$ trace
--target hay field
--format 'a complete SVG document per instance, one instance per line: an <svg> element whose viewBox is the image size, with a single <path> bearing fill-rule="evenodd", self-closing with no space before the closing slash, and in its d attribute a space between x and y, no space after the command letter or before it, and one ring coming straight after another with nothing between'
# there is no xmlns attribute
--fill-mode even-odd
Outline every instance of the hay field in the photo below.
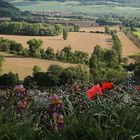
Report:
<svg viewBox="0 0 140 140"><path fill-rule="evenodd" d="M58 36L51 37L49 36L26 36L8 35L0 35L0 37L2 37L17 41L18 42L23 44L23 46L27 48L28 46L26 42L31 39L34 38L43 40L43 43L42 48L45 48L52 47L55 51L60 50L66 46L70 44L72 48L72 50L80 50L88 53L91 54L94 48L94 46L98 44L104 48L112 48L113 44L112 38L111 35L101 34L86 33L78 32L70 32L67 40L63 40L63 39L62 35Z"/></svg>
<svg viewBox="0 0 140 140"><path fill-rule="evenodd" d="M34 36L26 36L6 35L0 35L0 37L8 38L9 39L15 40L18 42L22 43L24 47L28 47L28 45L26 43L28 40L33 38L42 39L44 43L43 44L42 48L52 47L55 51L60 50L64 47L70 44L72 48L72 50L79 50L90 53L91 54L94 48L94 46L98 44L105 48L111 49L113 45L113 43L111 35L99 34L87 33L92 30L97 31L104 31L104 27L96 27L94 28L81 28L81 30L85 30L87 32L85 33L80 32L76 33L73 32L69 33L69 35L68 40L64 41L61 34L61 36L52 37L44 36L46 37ZM42 71L46 71L49 65L53 64L57 64L62 66L64 67L75 66L74 64L64 63L61 62L44 60L32 58L18 57L10 55L12 54L0 53L6 56L5 61L3 64L3 73L8 73L6 72L12 71L15 73L19 73L20 80L21 78L22 80L25 76L33 74L32 73L32 69L34 65L37 65L41 67ZM140 49L132 43L124 33L119 31L119 27L115 27L119 32L117 33L119 38L121 41L123 48L123 57L127 57L131 55L136 55L134 54L140 53ZM130 59L129 57L129 63L133 62L134 64L135 60L134 59ZM112 27L113 29L115 28L113 27Z"/></svg>
<svg viewBox="0 0 140 140"><path fill-rule="evenodd" d="M11 71L15 73L18 73L21 80L22 80L28 75L32 75L32 70L34 66L34 65L38 65L42 70L43 71L47 71L48 67L52 64L56 64L61 66L65 68L69 67L70 66L76 66L75 64L65 63L56 61L42 60L43 59L30 58L20 57L5 53L1 52L0 51L0 55L6 56L5 57L5 61L3 62L2 71L4 73L9 73L7 72Z"/></svg>
<svg viewBox="0 0 140 140"><path fill-rule="evenodd" d="M120 40L122 44L123 48L123 52L122 53L123 57L125 57L139 53L140 53L140 49L126 36L123 32L119 32L117 33Z"/></svg>
<svg viewBox="0 0 140 140"><path fill-rule="evenodd" d="M104 32L105 31L105 27L103 26L99 26L97 27L82 27L81 26L80 31L84 31L88 32L93 31L95 32L96 31ZM115 30L119 31L120 30L118 26L110 26L110 28L109 26L110 30Z"/></svg>

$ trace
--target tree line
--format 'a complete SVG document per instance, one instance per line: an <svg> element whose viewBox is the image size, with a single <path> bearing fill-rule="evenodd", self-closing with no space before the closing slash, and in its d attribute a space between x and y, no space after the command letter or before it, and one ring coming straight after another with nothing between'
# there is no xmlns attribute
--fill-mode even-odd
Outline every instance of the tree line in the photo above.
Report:
<svg viewBox="0 0 140 140"><path fill-rule="evenodd" d="M127 64L127 62L122 60L121 64L120 62L119 64L118 55L114 49L102 49L98 44L97 47L96 45L89 61L90 73L91 73L93 77L93 81L97 83L103 81L110 81L119 82L126 78L127 78L128 75L126 71L124 70L123 66Z"/></svg>
<svg viewBox="0 0 140 140"><path fill-rule="evenodd" d="M87 65L80 64L76 66L72 67L64 68L58 65L50 65L47 71L46 72L42 72L40 67L38 66L34 66L33 70L32 75L27 76L23 81L19 81L18 74L15 74L11 72L7 74L2 75L0 79L1 83L0 84L2 86L7 86L5 87L13 86L19 82L22 82L25 86L30 87L38 86L41 87L46 87L59 86L67 84L71 84L75 82L76 81L81 81L82 83L89 82L95 83L99 83L103 81L112 81L116 83L119 83L124 80L128 78L129 74L125 70L124 68L125 62L118 63L117 55L115 51L112 49L113 50L102 49L99 45L95 46L95 47L91 57L89 61L89 66ZM135 75L139 75L140 71L139 67L135 67Z"/></svg>
<svg viewBox="0 0 140 140"><path fill-rule="evenodd" d="M39 66L34 66L32 76L27 76L22 82L25 86L30 87L36 86L43 87L48 87L64 85L68 83L68 84L72 84L75 81L79 80L83 82L87 82L90 81L90 75L88 66L84 65L80 65L80 64L74 67L62 68L62 67L58 65L52 65L54 64L50 65L47 71L45 72L41 72L41 68L40 70ZM20 82L18 74L15 74L11 72L9 72L9 73L1 75L0 78L0 86L7 87L12 87L19 83Z"/></svg>
<svg viewBox="0 0 140 140"><path fill-rule="evenodd" d="M32 39L27 42L29 48L25 48L21 45L23 44L18 43L15 41L7 39L1 38L0 39L0 51L2 51L10 53L17 55L21 55L27 57L42 58L40 59L55 60L62 61L74 63L81 63L88 64L89 57L88 53L87 53L80 51L77 50L73 52L71 46L69 45L65 47L61 50L58 50L56 53L53 48L49 47L46 50L42 48L41 47L43 43L43 41L39 39Z"/></svg>
<svg viewBox="0 0 140 140"><path fill-rule="evenodd" d="M64 27L66 26L60 24L52 25L44 23L35 23L19 22L3 22L1 23L0 24L0 34L6 34L17 35L21 35L38 36L56 36L60 35L63 31L63 29L65 29L69 32L76 32L80 30L79 26L75 25L71 26Z"/></svg>

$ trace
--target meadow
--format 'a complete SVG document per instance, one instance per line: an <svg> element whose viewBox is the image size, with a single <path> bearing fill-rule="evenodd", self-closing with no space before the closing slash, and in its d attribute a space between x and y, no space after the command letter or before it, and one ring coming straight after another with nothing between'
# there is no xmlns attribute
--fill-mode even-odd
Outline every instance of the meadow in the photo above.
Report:
<svg viewBox="0 0 140 140"><path fill-rule="evenodd" d="M117 6L119 5L115 3L113 4L105 5L105 4L100 5L96 5L95 3L87 5L83 4L79 2L74 1L68 2L60 2L52 1L54 2L46 1L15 1L17 2L13 2L12 4L21 10L39 10L60 11L69 11L75 13L76 15L80 15L93 16L107 15L111 14L112 15L129 16L139 16L140 12L140 8L125 6Z"/></svg>
<svg viewBox="0 0 140 140"><path fill-rule="evenodd" d="M42 48L46 48L45 49L49 47L53 48L55 52L58 50L60 51L62 49L66 46L71 45L73 51L76 50L80 50L87 53L91 54L94 48L94 46L98 44L104 48L112 48L113 44L112 38L111 35L101 34L86 33L80 32L70 32L68 35L68 39L66 40L63 39L62 35L58 36L51 37L49 36L43 36L45 37L39 36L26 36L8 35L0 35L0 37L6 38L9 39L14 40L20 43L25 47L28 48L27 41L33 38L39 39L43 40L43 43Z"/></svg>
<svg viewBox="0 0 140 140"><path fill-rule="evenodd" d="M20 56L14 56L14 55L1 52L0 51L0 55L6 56L5 57L5 61L3 63L2 69L2 73L7 73L11 71L15 73L18 73L19 75L19 77L22 81L26 76L31 75L32 75L33 71L32 70L34 66L35 65L39 66L41 69L41 71L47 71L48 67L52 64L56 64L61 66L65 68L72 66L75 66L75 64L66 63L62 62L54 61L45 60L33 58L24 57Z"/></svg>
<svg viewBox="0 0 140 140"><path fill-rule="evenodd" d="M120 85L119 86L115 85L115 89L110 91L104 91L102 96L97 96L92 99L94 100L88 100L85 93L87 89L92 85L88 84L78 83L78 89L73 87L76 85L69 85L55 88L50 90L45 90L42 92L36 89L34 90L29 89L25 94L18 92L18 95L16 90L11 90L11 98L8 98L8 93L5 98L1 96L0 100L2 104L0 115L0 140L10 140L12 139L17 140L21 139L22 140L28 139L33 140L73 140L107 140L111 139L118 140L139 140L140 136L139 129L140 131L140 116L139 103L140 99L139 92L133 87L130 89L129 87L133 85L127 84L126 86ZM23 100L26 104L24 107L22 103ZM58 114L57 118L53 115ZM53 110L56 109L54 114ZM49 108L52 106L54 108ZM60 116L62 118L59 120ZM25 99L26 97L27 101Z"/></svg>
<svg viewBox="0 0 140 140"><path fill-rule="evenodd" d="M139 36L140 39L140 28L136 28L136 31L132 33L134 34L138 36Z"/></svg>

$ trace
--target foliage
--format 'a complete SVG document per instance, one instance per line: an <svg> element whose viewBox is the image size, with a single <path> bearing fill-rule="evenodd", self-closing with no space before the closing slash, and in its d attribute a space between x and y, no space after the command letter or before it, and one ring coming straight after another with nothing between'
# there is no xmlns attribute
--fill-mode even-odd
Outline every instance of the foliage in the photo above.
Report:
<svg viewBox="0 0 140 140"><path fill-rule="evenodd" d="M103 93L103 96L99 97L97 96L93 101L89 101L85 95L85 91L91 86L89 84L85 84L79 83L80 89L79 91L72 90L72 86L68 85L64 87L52 89L52 90L42 93L38 91L41 95L37 94L36 90L28 90L27 98L32 96L33 100L34 101L28 102L28 109L20 114L17 114L16 110L16 106L13 104L13 100L7 101L5 98L3 108L0 113L0 127L1 125L0 134L1 132L0 139L16 139L14 140L23 139L29 139L33 140L40 139L44 139L55 140L53 139L70 140L72 139L77 140L83 140L92 139L99 140L103 139L106 140L110 139L121 140L127 139L138 140L140 137L139 131L140 129L139 113L140 115L139 105L140 97L138 92L132 87L132 94L129 93L129 85L124 86L122 85L116 86L113 91L108 91ZM50 94L54 95L54 93L61 97L64 103L63 111L64 117L64 128L56 131L48 124L52 124L52 116L48 114L50 114L48 109L49 105L48 98ZM15 94L13 94L13 98L15 98ZM37 95L37 100L35 99Z"/></svg>
<svg viewBox="0 0 140 140"><path fill-rule="evenodd" d="M66 40L67 40L68 36L68 33L66 29L64 29L63 32L63 39Z"/></svg>
<svg viewBox="0 0 140 140"><path fill-rule="evenodd" d="M35 65L33 68L33 74L35 74L41 71L41 68L39 66Z"/></svg>
<svg viewBox="0 0 140 140"><path fill-rule="evenodd" d="M10 52L14 51L18 54L19 54L23 51L23 47L22 44L18 43L13 40L5 39L1 37L0 40L0 51Z"/></svg>
<svg viewBox="0 0 140 140"><path fill-rule="evenodd" d="M119 55L121 57L120 51L122 46L120 46L122 45L117 43L121 41L116 37L116 34L114 38L115 44L115 45L114 49L110 50L102 49L99 45L95 46L94 50L89 61L89 63L90 71L93 77L94 82L96 83L102 81L113 81L118 83L125 79L129 76L126 71L122 68L122 66L120 62L120 59L118 59ZM123 60L122 58L121 60Z"/></svg>
<svg viewBox="0 0 140 140"><path fill-rule="evenodd" d="M32 39L27 42L27 43L29 46L30 55L34 57L40 58L41 56L40 51L39 53L39 49L42 45L43 41L39 39L38 40L36 39Z"/></svg>
<svg viewBox="0 0 140 140"><path fill-rule="evenodd" d="M2 71L2 66L4 59L4 57L0 55L0 76Z"/></svg>
<svg viewBox="0 0 140 140"><path fill-rule="evenodd" d="M105 33L108 34L110 33L110 30L108 26L105 26Z"/></svg>
<svg viewBox="0 0 140 140"><path fill-rule="evenodd" d="M38 86L43 87L51 87L64 85L68 83L72 83L78 80L79 81L86 82L90 81L90 72L88 66L82 65L79 64L78 66L66 68L65 69L63 68L58 65L52 65L54 64L50 65L47 71L48 72L38 72L34 73L33 77L29 76L26 77L23 82L25 86L33 87L31 86L35 84Z"/></svg>
<svg viewBox="0 0 140 140"><path fill-rule="evenodd" d="M4 74L0 76L0 85L4 87L12 87L16 85L19 81L19 79L18 74L15 74L11 72L7 73L9 74Z"/></svg>
<svg viewBox="0 0 140 140"><path fill-rule="evenodd" d="M66 27L60 24L52 25L44 23L35 23L19 22L3 22L1 23L0 24L0 34L5 34L18 35L22 35L39 36L56 36L60 35L63 31L63 29ZM67 26L67 30L69 31L72 27L71 26ZM80 31L77 29L78 27L73 31Z"/></svg>

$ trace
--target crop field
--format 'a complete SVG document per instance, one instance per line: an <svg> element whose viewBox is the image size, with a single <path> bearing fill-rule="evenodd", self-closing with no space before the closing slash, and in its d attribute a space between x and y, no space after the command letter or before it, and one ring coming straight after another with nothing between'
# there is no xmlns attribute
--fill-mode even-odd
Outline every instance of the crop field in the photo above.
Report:
<svg viewBox="0 0 140 140"><path fill-rule="evenodd" d="M104 26L101 26L97 27L82 27L81 26L80 31L90 32L91 31L97 32L95 31L104 32L105 31L105 27ZM115 30L119 31L120 30L118 26L110 26L110 28L109 26L110 30Z"/></svg>
<svg viewBox="0 0 140 140"><path fill-rule="evenodd" d="M128 58L130 58L136 62L136 63L140 63L140 53L137 54L128 56L130 57Z"/></svg>
<svg viewBox="0 0 140 140"><path fill-rule="evenodd" d="M66 46L70 44L72 48L72 50L80 50L88 53L91 54L94 48L94 46L98 44L102 46L102 48L106 48L111 49L113 45L113 43L111 35L102 34L88 33L90 31L104 31L104 27L96 27L92 28L81 28L81 31L87 31L85 32L73 32L69 33L68 40L64 41L61 34L61 36L50 37L46 36L47 37L33 36L25 36L5 35L0 35L0 37L2 37L14 40L23 44L24 47L29 47L26 43L28 40L33 38L42 39L44 43L43 44L42 48L52 47L55 51L60 50ZM19 73L20 79L22 79L26 76L32 74L32 69L34 65L37 65L41 67L42 71L46 71L49 65L53 64L57 64L63 66L63 67L74 66L74 64L64 63L61 62L44 60L32 58L19 57L10 55L11 54L0 53L6 56L5 61L3 64L3 73L8 73L6 72L12 71L16 73ZM138 54L140 54L140 49L131 42L123 32L120 32L118 27L112 27L110 28L118 30L118 36L122 44L123 48L123 57L125 57L129 58L129 63L132 63L136 61L138 62L139 57ZM129 57L129 56L133 56L134 57Z"/></svg>
<svg viewBox="0 0 140 140"><path fill-rule="evenodd" d="M138 32L133 32L133 34L137 35L140 39L140 31L136 31Z"/></svg>
<svg viewBox="0 0 140 140"><path fill-rule="evenodd" d="M140 53L140 49L130 40L128 38L123 32L118 32L117 34L121 42L123 47L122 52L123 57L128 57L132 55L136 55L136 54ZM134 60L136 59L129 59L129 63L130 63L133 62L131 63L136 62Z"/></svg>
<svg viewBox="0 0 140 140"><path fill-rule="evenodd" d="M28 46L26 42L31 39L34 38L43 40L43 43L42 48L45 48L52 47L55 51L63 49L66 46L71 44L72 50L80 50L88 53L91 54L93 50L95 45L99 45L103 47L104 48L112 48L113 44L112 38L111 35L101 34L88 33L76 32L70 32L67 40L63 40L63 39L62 35L53 37L47 36L43 37L39 36L25 36L9 35L0 35L0 37L8 38L9 39L14 40L20 43L25 47L27 48Z"/></svg>
<svg viewBox="0 0 140 140"><path fill-rule="evenodd" d="M101 5L97 5L94 3L90 5L90 4L85 5L77 1L64 2L48 1L16 1L12 3L13 5L22 10L41 10L58 11L69 11L75 13L79 15L83 15L96 16L112 14L119 15L125 15L138 16L140 13L140 8L125 6L125 7L120 5L119 7L117 3L115 3L107 5L103 4Z"/></svg>
<svg viewBox="0 0 140 140"><path fill-rule="evenodd" d="M135 32L133 32L133 34L138 36L140 39L140 28L136 28L137 31Z"/></svg>
<svg viewBox="0 0 140 140"><path fill-rule="evenodd" d="M32 70L35 64L36 65L40 67L42 71L47 71L48 67L52 64L56 64L61 66L65 68L71 66L75 66L75 64L66 63L55 61L44 60L32 58L28 58L15 56L14 55L1 52L0 51L0 55L6 56L5 57L5 61L3 62L2 71L4 73L9 73L7 72L11 71L15 73L18 73L19 74L19 78L22 80L23 79L28 75L32 75Z"/></svg>

